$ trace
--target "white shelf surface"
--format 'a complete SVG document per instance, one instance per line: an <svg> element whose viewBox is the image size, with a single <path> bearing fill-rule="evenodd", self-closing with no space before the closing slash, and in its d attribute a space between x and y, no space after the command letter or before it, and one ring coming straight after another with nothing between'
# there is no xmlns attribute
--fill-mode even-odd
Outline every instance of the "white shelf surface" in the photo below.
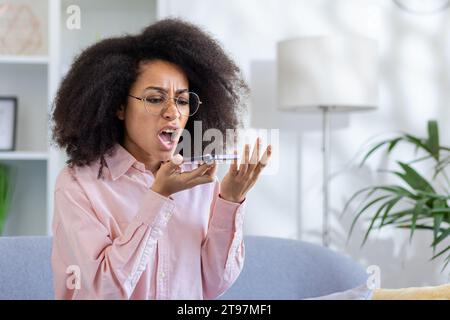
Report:
<svg viewBox="0 0 450 320"><path fill-rule="evenodd" d="M17 55L0 55L0 64L25 64L40 65L44 65L48 64L49 60L48 56L31 56L21 55L23 56Z"/></svg>
<svg viewBox="0 0 450 320"><path fill-rule="evenodd" d="M48 153L44 152L24 151L0 151L0 160L44 160L44 161L48 160Z"/></svg>

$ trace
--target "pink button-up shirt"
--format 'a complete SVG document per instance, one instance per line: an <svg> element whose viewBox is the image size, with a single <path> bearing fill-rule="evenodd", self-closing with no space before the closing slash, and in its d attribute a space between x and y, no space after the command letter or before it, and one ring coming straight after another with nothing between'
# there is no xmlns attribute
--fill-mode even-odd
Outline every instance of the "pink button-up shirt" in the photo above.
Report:
<svg viewBox="0 0 450 320"><path fill-rule="evenodd" d="M54 196L53 241L52 262L56 299L214 299L226 291L237 278L243 267L245 252L242 229L245 200L242 204L226 201L219 196L220 185L218 180L176 193L167 198L149 189L155 177L124 148L118 144L113 155L105 157L107 167L103 168L104 179L97 179L100 162L87 166L62 169L57 179ZM191 171L197 165L183 164L182 171Z"/></svg>

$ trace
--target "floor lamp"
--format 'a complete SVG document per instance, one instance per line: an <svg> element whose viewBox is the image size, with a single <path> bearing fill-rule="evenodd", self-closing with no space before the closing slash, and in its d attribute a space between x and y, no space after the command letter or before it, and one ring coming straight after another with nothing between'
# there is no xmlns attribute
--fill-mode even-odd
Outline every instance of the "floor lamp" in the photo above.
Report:
<svg viewBox="0 0 450 320"><path fill-rule="evenodd" d="M330 117L332 112L347 112L371 110L376 108L378 104L378 58L376 41L361 36L316 36L312 37L303 37L282 41L277 44L277 65L278 109L285 112L302 112L321 111L323 119L322 132L323 205L323 220L322 241L324 246L329 246L330 242L329 213L329 198L330 134L331 130Z"/></svg>

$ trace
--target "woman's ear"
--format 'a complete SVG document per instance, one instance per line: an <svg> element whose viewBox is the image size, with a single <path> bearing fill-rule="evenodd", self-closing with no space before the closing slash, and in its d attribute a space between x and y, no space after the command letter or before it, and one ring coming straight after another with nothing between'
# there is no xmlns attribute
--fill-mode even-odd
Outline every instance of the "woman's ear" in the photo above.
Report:
<svg viewBox="0 0 450 320"><path fill-rule="evenodd" d="M123 105L121 105L119 110L116 113L117 117L121 120L124 120L125 118L125 109Z"/></svg>

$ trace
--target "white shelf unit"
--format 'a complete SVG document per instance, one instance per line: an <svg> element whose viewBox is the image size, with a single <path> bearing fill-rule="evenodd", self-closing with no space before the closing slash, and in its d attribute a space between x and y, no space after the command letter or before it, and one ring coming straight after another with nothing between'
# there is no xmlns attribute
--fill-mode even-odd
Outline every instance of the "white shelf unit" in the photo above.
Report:
<svg viewBox="0 0 450 320"><path fill-rule="evenodd" d="M13 168L16 174L14 178L14 192L11 206L3 235L9 236L28 235L44 235L49 233L48 225L49 201L50 197L49 188L50 169L54 167L48 140L49 131L48 126L48 118L51 98L57 82L57 67L58 59L57 54L58 38L51 35L57 24L60 16L55 16L56 9L59 4L57 0L39 0L34 3L36 12L44 13L41 32L44 39L44 52L37 55L0 55L0 96L16 96L18 100L16 139L16 151L0 151L0 163L4 163ZM16 4L30 5L31 2L17 2Z"/></svg>
<svg viewBox="0 0 450 320"><path fill-rule="evenodd" d="M157 19L157 0L134 0L132 3L120 0L37 0L28 2L46 6L47 19L45 24L47 32L47 53L43 55L29 56L0 55L0 96L18 96L18 112L15 151L0 152L0 162L15 168L16 174L15 189L10 210L3 235L8 236L37 235L51 235L51 227L53 212L53 195L55 181L66 160L65 154L51 145L51 135L49 124L52 102L62 78L69 68L74 58L84 48L104 38L137 32ZM66 10L69 5L79 5L81 12L81 29L68 30L66 26L66 20L69 16Z"/></svg>

